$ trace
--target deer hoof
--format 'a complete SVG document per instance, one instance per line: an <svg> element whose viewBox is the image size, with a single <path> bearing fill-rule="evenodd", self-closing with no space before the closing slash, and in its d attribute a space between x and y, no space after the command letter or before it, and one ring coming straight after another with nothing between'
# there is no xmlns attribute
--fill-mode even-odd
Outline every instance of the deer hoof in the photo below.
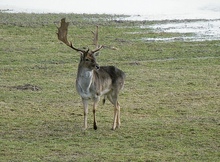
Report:
<svg viewBox="0 0 220 162"><path fill-rule="evenodd" d="M93 126L94 130L97 130L97 126L95 122L94 124L94 128Z"/></svg>

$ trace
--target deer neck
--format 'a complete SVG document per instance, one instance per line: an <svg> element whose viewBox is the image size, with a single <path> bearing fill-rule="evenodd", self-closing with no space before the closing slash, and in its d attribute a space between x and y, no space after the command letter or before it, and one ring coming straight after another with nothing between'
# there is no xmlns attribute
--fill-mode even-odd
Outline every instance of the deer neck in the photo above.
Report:
<svg viewBox="0 0 220 162"><path fill-rule="evenodd" d="M92 84L93 78L94 73L93 70L86 68L79 68L78 70L76 84L78 93L83 97L90 98L91 96L91 94L90 89Z"/></svg>

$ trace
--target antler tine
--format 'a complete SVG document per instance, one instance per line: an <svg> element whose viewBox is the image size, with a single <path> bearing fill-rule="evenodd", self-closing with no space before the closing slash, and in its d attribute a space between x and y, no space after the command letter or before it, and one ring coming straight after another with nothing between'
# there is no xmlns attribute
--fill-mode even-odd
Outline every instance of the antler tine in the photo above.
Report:
<svg viewBox="0 0 220 162"><path fill-rule="evenodd" d="M101 44L99 47L94 50L91 51L94 53L102 49L103 47Z"/></svg>
<svg viewBox="0 0 220 162"><path fill-rule="evenodd" d="M96 31L94 33L92 30L92 32L94 36L93 43L96 47L97 49L98 47L98 24L96 27Z"/></svg>
<svg viewBox="0 0 220 162"><path fill-rule="evenodd" d="M103 48L102 44L100 47L98 44L98 25L96 26L96 30L94 33L92 30L92 32L94 35L93 43L96 47L96 49L91 51L94 53L98 51Z"/></svg>
<svg viewBox="0 0 220 162"><path fill-rule="evenodd" d="M65 22L65 18L61 19L61 25L62 26L58 27L58 31L57 36L58 34L58 39L64 43L68 46L75 50L79 52L85 52L85 50L83 50L76 48L72 45L72 42L70 42L67 40L67 36L68 30L69 22Z"/></svg>

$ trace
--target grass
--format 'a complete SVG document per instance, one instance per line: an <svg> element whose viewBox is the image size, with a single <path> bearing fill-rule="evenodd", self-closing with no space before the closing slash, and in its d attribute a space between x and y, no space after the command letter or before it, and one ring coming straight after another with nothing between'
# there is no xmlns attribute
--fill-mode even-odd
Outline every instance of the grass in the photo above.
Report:
<svg viewBox="0 0 220 162"><path fill-rule="evenodd" d="M114 16L106 15L42 14L16 14L0 13L1 18L0 25L0 109L0 161L219 161L220 157L220 74L220 58L219 41L187 42L143 42L142 37L169 37L179 33L155 33L151 30L138 28L144 23L146 25L159 22L143 22L115 21ZM110 130L113 119L113 106L108 102L103 106L99 104L97 116L98 124L98 131L92 130L92 110L90 104L88 124L90 128L86 131L82 131L83 119L83 113L81 100L75 89L75 79L79 55L57 40L56 31L56 25L63 16L72 23L69 29L69 40L72 40L77 47L82 47L91 44L91 31L97 23L100 27L100 44L116 47L118 50L103 49L98 59L99 65L114 65L125 71L127 76L124 90L120 95L120 101L122 109L121 117L122 127L114 131ZM27 84L38 87L38 90L32 89L18 89Z"/></svg>

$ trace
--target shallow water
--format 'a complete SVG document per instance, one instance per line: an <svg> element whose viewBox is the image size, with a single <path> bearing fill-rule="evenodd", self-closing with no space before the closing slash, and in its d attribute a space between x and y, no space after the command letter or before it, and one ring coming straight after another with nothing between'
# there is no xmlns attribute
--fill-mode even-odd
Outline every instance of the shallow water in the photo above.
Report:
<svg viewBox="0 0 220 162"><path fill-rule="evenodd" d="M173 23L166 23L158 24L150 26L143 26L140 28L151 28L155 31L157 32L176 33L182 33L182 35L178 37L164 38L143 38L143 40L148 41L196 41L215 40L220 40L220 20L212 20L204 21L206 20L200 21L202 20L198 21L185 21Z"/></svg>

